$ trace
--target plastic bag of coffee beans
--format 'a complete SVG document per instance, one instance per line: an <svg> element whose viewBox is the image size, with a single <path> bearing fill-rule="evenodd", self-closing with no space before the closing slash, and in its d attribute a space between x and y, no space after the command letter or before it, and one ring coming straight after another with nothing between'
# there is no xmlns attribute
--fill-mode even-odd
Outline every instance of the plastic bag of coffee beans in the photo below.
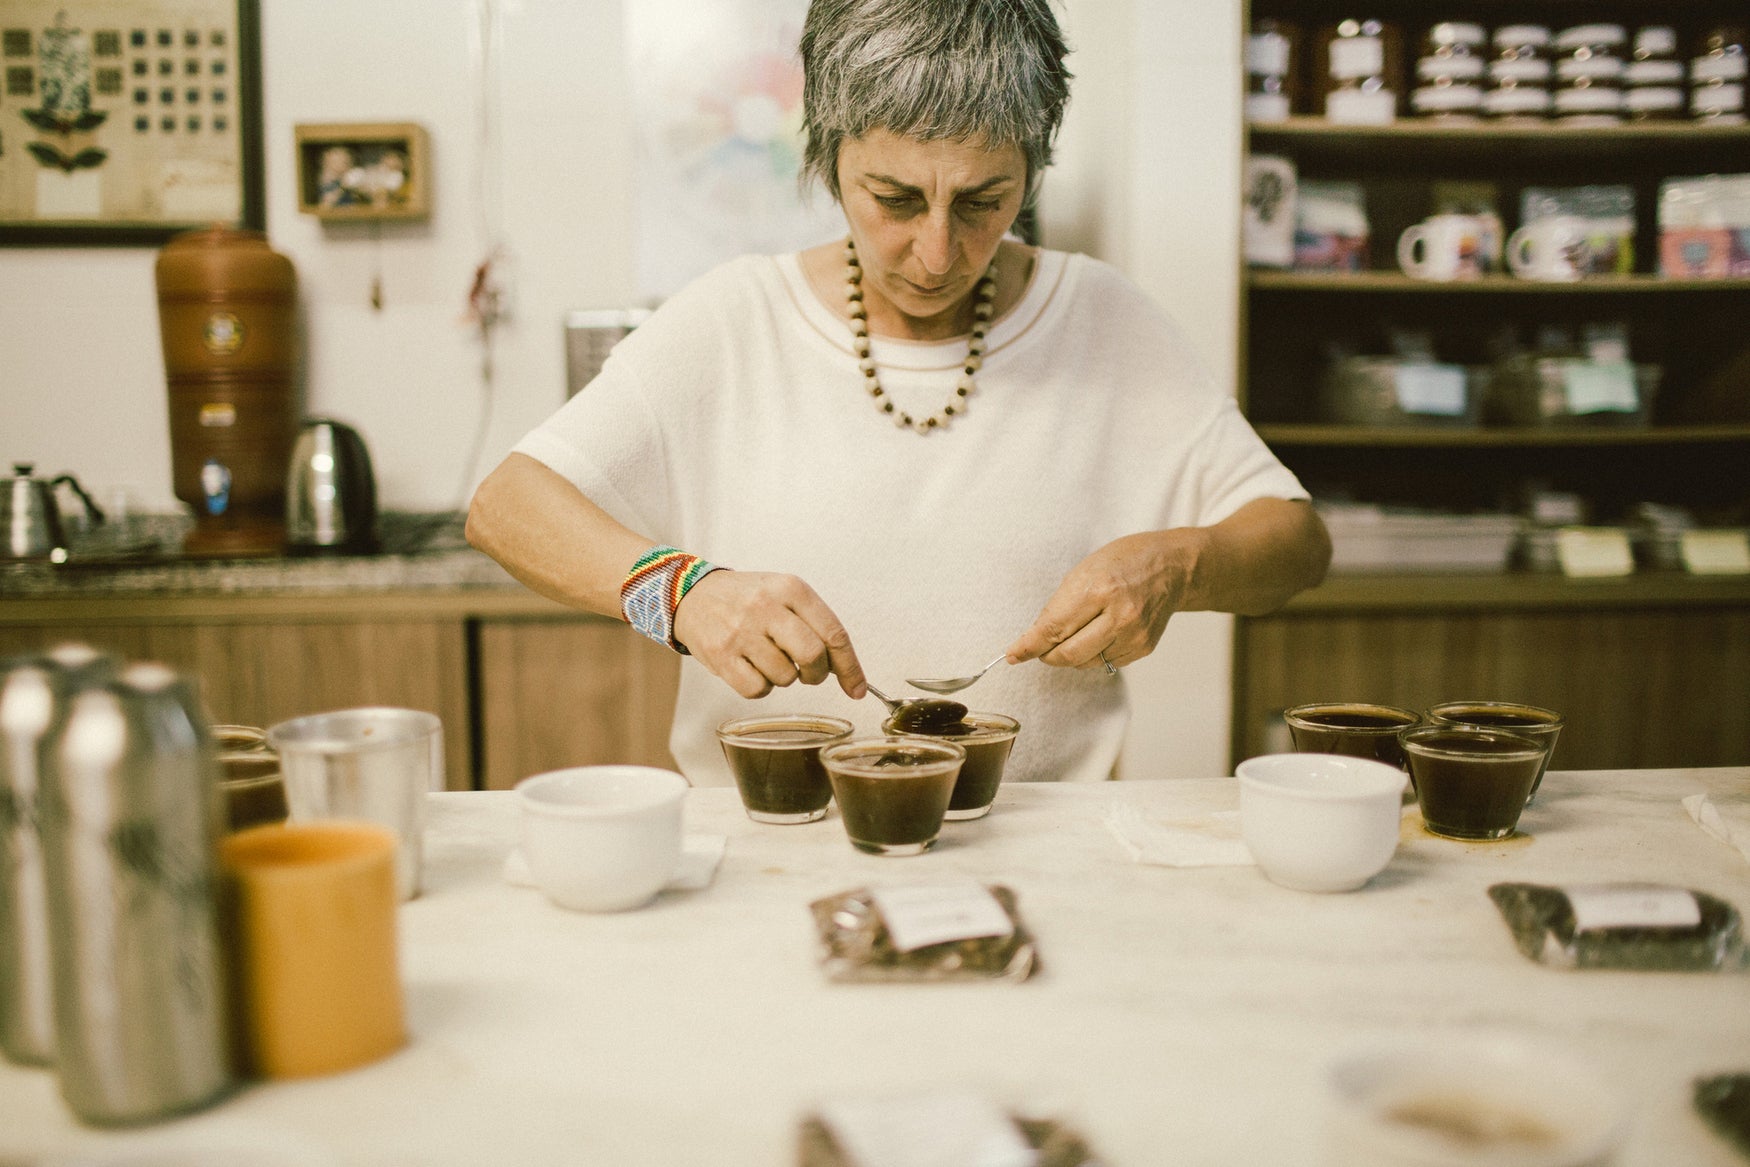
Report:
<svg viewBox="0 0 1750 1167"><path fill-rule="evenodd" d="M810 904L820 946L820 964L834 982L920 982L977 980L1024 981L1039 968L1034 941L1020 920L1014 891L1004 886L966 883L937 887L861 888L820 899Z"/></svg>
<svg viewBox="0 0 1750 1167"><path fill-rule="evenodd" d="M1740 915L1731 904L1703 892L1663 885L1622 883L1555 887L1524 883L1504 883L1488 889L1522 954L1535 961L1560 968L1659 971L1721 971L1750 969L1750 950L1746 949Z"/></svg>

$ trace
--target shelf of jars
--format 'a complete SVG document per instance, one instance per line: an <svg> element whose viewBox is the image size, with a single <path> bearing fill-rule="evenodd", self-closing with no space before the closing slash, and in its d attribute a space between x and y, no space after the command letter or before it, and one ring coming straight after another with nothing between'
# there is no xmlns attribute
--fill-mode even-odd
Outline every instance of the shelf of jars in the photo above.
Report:
<svg viewBox="0 0 1750 1167"><path fill-rule="evenodd" d="M1249 124L1248 132L1253 142L1342 143L1389 142L1395 144L1457 140L1472 145L1521 139L1541 145L1560 143L1615 153L1624 146L1636 144L1669 145L1693 142L1707 144L1750 143L1750 125L1710 122L1659 121L1577 124L1546 120L1450 120L1406 118L1375 124L1341 123L1317 116L1295 115L1281 121Z"/></svg>
<svg viewBox="0 0 1750 1167"><path fill-rule="evenodd" d="M1254 429L1272 447L1395 447L1416 448L1439 447L1469 448L1640 447L1680 446L1704 443L1750 444L1750 423L1699 425L1663 425L1640 428L1551 428L1519 427L1445 428L1429 425L1377 426L1311 422L1258 423Z"/></svg>
<svg viewBox="0 0 1750 1167"><path fill-rule="evenodd" d="M1570 281L1546 281L1502 275L1486 275L1474 278L1436 281L1383 271L1330 272L1256 269L1247 272L1247 286L1256 291L1286 291L1377 293L1422 293L1486 295L1505 294L1557 295L1586 294L1742 293L1750 290L1750 277L1688 278L1649 273L1618 275L1598 275Z"/></svg>

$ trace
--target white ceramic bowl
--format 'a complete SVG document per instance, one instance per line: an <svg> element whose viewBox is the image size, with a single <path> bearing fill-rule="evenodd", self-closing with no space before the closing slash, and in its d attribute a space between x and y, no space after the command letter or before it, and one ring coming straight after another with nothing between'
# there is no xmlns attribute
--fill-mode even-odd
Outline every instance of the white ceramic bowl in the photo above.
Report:
<svg viewBox="0 0 1750 1167"><path fill-rule="evenodd" d="M1386 867L1396 849L1406 775L1392 766L1374 760L1324 754L1292 753L1254 757L1238 765L1242 835L1264 875L1279 885L1298 890L1322 892L1348 891L1360 887Z"/></svg>
<svg viewBox="0 0 1750 1167"><path fill-rule="evenodd" d="M1509 1035L1452 1035L1400 1041L1353 1050L1334 1061L1327 1078L1327 1163L1349 1167L1597 1167L1612 1163L1628 1128L1623 1101L1590 1067L1561 1052L1539 1047Z"/></svg>
<svg viewBox="0 0 1750 1167"><path fill-rule="evenodd" d="M680 774L661 769L630 765L573 767L529 777L517 785L523 853L533 880L554 903L573 910L600 912L627 910L647 904L675 874L682 850L682 803L689 784Z"/></svg>

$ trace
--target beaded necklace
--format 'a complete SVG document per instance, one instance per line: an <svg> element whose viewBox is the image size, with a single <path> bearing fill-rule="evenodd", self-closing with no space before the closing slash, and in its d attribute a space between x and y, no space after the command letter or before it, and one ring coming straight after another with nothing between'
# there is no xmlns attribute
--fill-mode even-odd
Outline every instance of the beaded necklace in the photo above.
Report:
<svg viewBox="0 0 1750 1167"><path fill-rule="evenodd" d="M881 387L871 349L862 285L863 274L853 240L847 239L845 250L847 299L853 334L853 345L869 396L885 414L890 416L898 427L925 434L948 425L951 419L965 413L969 397L976 391L975 375L982 365L986 336L994 310L997 271L993 262L977 285L974 316L968 350L953 396L937 414L919 420L897 408Z"/></svg>

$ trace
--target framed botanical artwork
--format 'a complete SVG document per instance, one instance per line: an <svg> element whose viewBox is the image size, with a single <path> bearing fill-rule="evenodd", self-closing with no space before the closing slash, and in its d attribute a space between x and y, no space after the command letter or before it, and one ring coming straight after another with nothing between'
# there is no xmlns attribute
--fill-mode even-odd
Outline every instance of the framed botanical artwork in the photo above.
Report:
<svg viewBox="0 0 1750 1167"><path fill-rule="evenodd" d="M180 231L221 223L261 229L265 226L261 117L259 0L8 0L0 9L0 245L91 245L158 246Z"/></svg>
<svg viewBox="0 0 1750 1167"><path fill-rule="evenodd" d="M412 123L335 123L295 125L299 210L325 221L423 219L430 214L430 169L428 135L422 126Z"/></svg>

